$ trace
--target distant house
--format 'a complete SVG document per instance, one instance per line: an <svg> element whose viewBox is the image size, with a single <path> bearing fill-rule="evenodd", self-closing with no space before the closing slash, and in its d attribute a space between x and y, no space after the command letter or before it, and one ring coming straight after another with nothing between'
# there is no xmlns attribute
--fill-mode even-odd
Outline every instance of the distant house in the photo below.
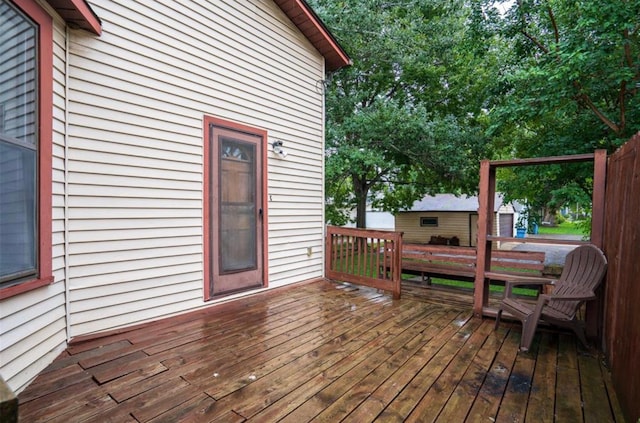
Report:
<svg viewBox="0 0 640 423"><path fill-rule="evenodd" d="M0 0L0 257L0 376L18 393L67 346L72 338L198 309L236 296L323 276L323 201L324 95L322 90L325 73L349 65L350 59L304 0L147 1L139 0Z"/></svg>
<svg viewBox="0 0 640 423"><path fill-rule="evenodd" d="M398 212L395 217L395 230L404 232L404 241L414 243L429 243L432 237L450 238L457 237L461 246L475 246L477 238L478 197L458 196L451 194L438 194L434 196L427 196L413 204L410 210ZM494 233L503 236L513 236L514 220L514 210L512 205L503 203L501 197L497 194L494 204Z"/></svg>

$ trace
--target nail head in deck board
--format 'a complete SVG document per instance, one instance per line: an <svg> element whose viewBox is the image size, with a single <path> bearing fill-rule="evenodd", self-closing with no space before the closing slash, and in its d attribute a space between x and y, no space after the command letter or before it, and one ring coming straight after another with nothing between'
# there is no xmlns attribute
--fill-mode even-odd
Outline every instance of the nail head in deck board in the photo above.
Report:
<svg viewBox="0 0 640 423"><path fill-rule="evenodd" d="M79 352L73 355L67 354L64 358L60 357L45 369L45 372L53 371L58 368L65 367L70 364L77 363L83 360L87 360L93 357L102 356L113 351L120 351L124 348L132 344L126 340L122 340L95 348L90 349Z"/></svg>
<svg viewBox="0 0 640 423"><path fill-rule="evenodd" d="M395 400L398 393L398 388L403 389L401 395L415 383L421 385L421 387L430 391L434 387L429 388L429 383L424 383L424 379L417 376L403 388L402 386L398 387L391 382L395 380L392 376L376 390L347 417L346 421L361 421L370 420L377 417L384 409L386 419L392 416L395 418L405 418L397 409L391 410L385 410L390 403ZM415 401L418 401L424 397L421 393ZM479 331L479 338L487 336ZM436 362L431 360L428 365L430 366Z"/></svg>
<svg viewBox="0 0 640 423"><path fill-rule="evenodd" d="M198 370L185 374L185 378L193 383L199 384L204 387L210 387L205 391L215 398L223 395L223 391L214 391L213 385L223 384L225 380L232 379L236 380L235 384L245 385L248 377L247 368L252 373L269 372L269 368L279 368L277 359L287 354L295 356L296 353L306 354L315 347L321 345L336 334L331 335L335 328L326 325L335 319L325 320L325 327L329 332L323 335L317 331L310 330L297 337L287 341L255 357L251 357L247 360L224 361L207 368L202 373ZM215 371L219 372L224 378L211 379L208 375ZM369 314L362 315L371 318L375 318L375 309L372 309ZM291 345L300 345L292 352ZM336 313L333 315L339 318L340 314ZM366 306L361 308L366 310Z"/></svg>
<svg viewBox="0 0 640 423"><path fill-rule="evenodd" d="M317 353L311 356L307 354L292 362L290 366L286 369L277 369L270 377L275 378L277 386L273 387L271 383L265 379L260 379L250 385L247 389L252 392L263 390L263 400L260 402L253 401L247 402L241 399L241 403L234 399L234 410L240 410L253 408L253 414L266 406L266 403L271 403L285 395L288 391L282 388L284 385L295 386L295 382L300 375L307 377L314 372L322 372L337 362L345 355L347 355L365 345L368 339L354 336L354 340L337 349L331 342L326 342L318 348ZM379 321L382 325L390 325L393 321L382 316ZM367 336L372 338L378 335L377 331L368 330Z"/></svg>
<svg viewBox="0 0 640 423"><path fill-rule="evenodd" d="M608 410L599 405L605 404L609 401L604 383L590 383L590 381L603 379L598 361L598 357L585 353L579 353L578 357L578 361L580 373L580 385L581 387L584 419L586 423L602 423L613 422L613 417Z"/></svg>
<svg viewBox="0 0 640 423"><path fill-rule="evenodd" d="M572 338L566 335L560 335L559 340L558 365L557 368L557 381L562 384L562 388L556 390L555 409L556 419L558 422L569 421L583 421L583 415L580 388L579 384L580 380L578 366L576 345Z"/></svg>
<svg viewBox="0 0 640 423"><path fill-rule="evenodd" d="M139 360L144 360L151 361L148 356L141 351L137 351L130 354L116 358L110 361L91 368L89 370L98 383L102 384L116 378L132 372L146 364Z"/></svg>
<svg viewBox="0 0 640 423"><path fill-rule="evenodd" d="M466 373L476 356L480 351L482 346L493 331L493 322L485 320L479 328L473 332L464 345L438 377L430 388L414 408L406 420L409 421L421 422L435 420L442 410L458 384Z"/></svg>
<svg viewBox="0 0 640 423"><path fill-rule="evenodd" d="M57 391L68 386L91 379L91 375L83 369L78 364L71 364L73 365L40 375L37 386L33 384L21 393L20 398L22 402L27 402Z"/></svg>
<svg viewBox="0 0 640 423"><path fill-rule="evenodd" d="M274 421L285 416L321 390L331 384L332 393L336 391L336 386L342 378L354 383L359 379L356 375L359 369L363 368L364 376L372 371L375 367L389 363L389 357L395 352L401 349L407 348L410 342L419 337L420 333L427 330L429 323L435 321L428 318L437 319L438 313L430 313L425 309L418 311L409 310L412 316L419 324L413 324L406 330L402 330L401 326L405 318L405 314L400 314L394 318L395 324L386 332L377 331L378 335L353 354L346 355L326 370L322 367L307 371L307 374L317 374L313 378L303 382L294 392L280 398L269 407L267 412L256 414L256 407L250 408L235 408L243 415L247 415L262 421ZM364 361L366 366L360 366Z"/></svg>
<svg viewBox="0 0 640 423"><path fill-rule="evenodd" d="M108 396L108 394L101 389L91 380L86 380L41 397L36 400L29 401L24 404L20 403L19 410L20 421L30 422L29 421L45 420L43 417L38 418L35 416L47 416L47 420L66 413L87 403Z"/></svg>
<svg viewBox="0 0 640 423"><path fill-rule="evenodd" d="M385 397L385 402L392 400L380 415L383 420L387 415L396 416L406 419L421 399L429 390L454 357L456 352L465 345L469 338L469 334L478 329L482 326L482 318L472 318L463 326L439 348L435 351L427 353L434 355L416 373L414 370L414 377L405 381L404 377L400 379L390 378L378 389L386 389L392 393L397 393L396 397ZM401 393L397 388L402 388Z"/></svg>
<svg viewBox="0 0 640 423"><path fill-rule="evenodd" d="M517 328L511 330L501 347L483 383L467 418L470 422L486 422L488 418L494 419L497 414L508 380L508 377L519 350L520 334Z"/></svg>
<svg viewBox="0 0 640 423"><path fill-rule="evenodd" d="M104 395L89 399L85 402L63 414L59 414L47 422L50 423L65 423L70 422L93 421L97 419L103 420L97 416L112 410L117 406L117 402L113 400L110 396L105 394Z"/></svg>
<svg viewBox="0 0 640 423"><path fill-rule="evenodd" d="M261 416L278 416L267 421L275 421L283 416L296 423L310 419L293 419L298 411L313 410L312 419L339 397L346 396L361 383L370 384L368 392L382 392L381 387L389 377L395 378L411 359L416 360L414 374L406 374L407 380L416 377L420 370L431 365L446 369L438 373L442 378L449 368L457 368L457 357L465 354L465 343L460 350L453 350L446 366L423 352L434 345L436 337L450 330L448 337L439 343L444 344L456 333L472 334L459 316L470 316L470 298L458 293L452 295L444 290L433 289L414 299L391 300L389 296L367 288L338 289L333 283L323 281L304 286L304 297L324 310L328 328L320 325L311 330L321 333L331 333L334 337L326 337L325 346L302 353L280 367L214 403L209 400L201 387L188 386L174 392L169 399L181 404L161 404L163 409L153 418L156 422L170 420L173 414L184 412L185 419L194 422L243 417L239 414L253 414L251 421L262 422ZM214 327L221 322L228 322L241 337L209 337L147 357L137 357L126 370L133 370L99 386L91 380L79 382L83 389L62 389L20 404L20 414L28 416L28 421L67 419L75 409L89 416L94 410L84 404L96 404L94 421L133 421L130 414L136 399L147 397L147 406L154 400L149 387L154 386L159 398L166 394L159 386L164 386L158 372L162 372L167 382L178 379L180 371L207 362L210 357L202 347L210 340L210 351L232 351L239 342L250 350L253 340L261 336L261 332L255 330L262 320L255 316L246 318L247 324L228 318L217 320L216 314L199 313L188 318L182 316L178 321L191 331ZM496 386L496 364L503 363L508 355L517 353L520 335L519 325L505 325L496 332L492 332L474 357L440 414L438 421L462 421L469 410L467 421L481 421L485 423L496 416L506 383L502 381L502 391ZM578 362L574 336L561 334L560 339L567 345L558 345L559 377L569 370L578 372ZM37 389L39 382L49 383L66 372L55 362L51 371L46 371L25 390ZM284 305L282 296L257 294L253 304L263 303L267 307ZM153 330L158 345L171 341L176 325L163 322L163 327L173 326L172 330ZM121 392L129 388L128 399L116 405L102 402L112 392ZM264 331L272 336L281 329L273 329L273 319L288 319L283 308L263 321L271 328ZM538 361L534 375L534 385L540 367L545 360L545 348L539 348L535 356ZM580 397L580 377L562 379L562 390L570 388L567 384L575 383ZM94 347L124 340L109 336L105 340L95 339ZM292 321L299 317L299 308L287 306ZM416 398L428 398L427 386L415 392ZM592 403L593 407L603 406L604 413L620 407ZM146 327L128 334L143 339L142 332L150 328ZM238 311L246 311L248 302L238 301ZM200 407L187 411L197 399L204 400ZM269 338L269 346L281 345L273 338ZM228 365L233 366L236 360L228 355ZM451 409L461 409L460 414L448 414ZM338 335L350 331L352 336L342 338ZM458 398L461 394L471 392L470 398ZM602 384L602 380L590 380L582 382ZM463 415L462 419L446 420L452 416ZM253 362L263 364L258 353ZM412 338L408 335L412 330L420 334ZM233 314L233 306L227 305L228 313ZM337 325L341 327L340 332L330 329ZM540 337L542 347L547 332ZM288 339L305 340L300 335ZM558 334L551 333L552 340L558 339ZM333 314L340 315L339 319L331 320ZM256 307L262 316L264 308ZM497 396L494 403L490 392ZM196 320L199 325L187 325ZM171 370L161 363L171 364ZM582 420L582 414L572 416ZM91 349L82 348L90 355ZM288 344L292 349L299 345ZM547 406L553 410L553 402Z"/></svg>
<svg viewBox="0 0 640 423"><path fill-rule="evenodd" d="M157 386L150 390L142 393L122 403L122 406L130 409L133 416L140 421L144 422L178 406L199 395L202 393L199 389L180 378L175 378L166 381L164 384Z"/></svg>
<svg viewBox="0 0 640 423"><path fill-rule="evenodd" d="M343 380L350 381L349 387L365 376L356 376L370 373L374 368L390 361L396 353L407 351L410 356L412 350L418 349L422 344L419 340L423 339L425 344L430 337L427 333L430 328L435 328L438 319L444 315L444 311L438 312L424 313L428 310L425 306L415 317L418 321L405 330L385 342L386 335L382 334L359 351L344 358L330 368L320 373L280 399L268 408L257 414L250 416L257 421L277 421L293 411L322 390L330 386L331 392L336 392L337 386ZM366 346L372 346L376 351L371 351ZM420 317L424 314L424 319Z"/></svg>
<svg viewBox="0 0 640 423"><path fill-rule="evenodd" d="M607 394L609 395L608 402L611 408L614 421L619 422L624 422L625 418L618 399L613 386L611 378L611 374L608 368L604 365L604 360L600 360L601 373L602 373L605 386L607 390Z"/></svg>
<svg viewBox="0 0 640 423"><path fill-rule="evenodd" d="M228 367L235 365L239 365L239 362L251 358L268 350L268 349L277 347L286 342L300 343L301 338L295 339L299 336L315 337L314 330L319 330L325 322L324 318L320 317L327 311L321 309L317 311L321 315L309 320L308 325L301 325L288 333L289 336L284 336L283 339L278 339L272 344L267 341L258 348L252 348L249 342L237 343L232 343L233 347L228 351L217 353L215 359L201 366L197 366L192 369L184 373L185 377L195 383L199 383L198 380L209 380L208 375L217 372L227 371ZM239 351L236 350L246 347L247 349ZM334 316L340 316L341 314L336 312ZM261 356L263 362L265 356ZM242 354L245 350L247 353Z"/></svg>
<svg viewBox="0 0 640 423"><path fill-rule="evenodd" d="M517 356L509 377L506 389L501 402L499 411L495 422L506 422L523 421L526 413L527 403L529 397L533 376L535 364L534 355L537 350L538 343L534 343L532 352L520 353Z"/></svg>
<svg viewBox="0 0 640 423"><path fill-rule="evenodd" d="M501 328L489 335L487 339L474 359L438 417L439 420L445 422L461 422L465 420L492 364L507 334L507 328Z"/></svg>
<svg viewBox="0 0 640 423"><path fill-rule="evenodd" d="M525 421L535 421L543 423L554 421L554 409L556 384L556 373L557 353L558 347L557 336L553 336L548 333L542 333L540 336L540 341L530 395L526 412Z"/></svg>
<svg viewBox="0 0 640 423"><path fill-rule="evenodd" d="M378 374L383 381L386 376L402 365L443 329L447 325L459 316L460 310L450 310L445 313L406 345L397 350L385 361L380 361L378 355L373 355L345 373L320 391L315 394L285 418L282 422L291 422L308 421L318 414L367 378L373 371L378 370Z"/></svg>
<svg viewBox="0 0 640 423"><path fill-rule="evenodd" d="M206 410L211 407L215 401L210 397L203 393L200 394L188 400L176 407L174 407L148 421L149 423L172 422L176 422L183 421L194 415L201 414Z"/></svg>
<svg viewBox="0 0 640 423"><path fill-rule="evenodd" d="M355 408L378 388L382 389L399 391L420 371L427 362L431 362L432 358L440 351L457 332L460 327L454 320L419 349L416 353L409 357L399 366L379 366L352 389L343 395L318 415L321 418L333 421L343 418ZM467 314L463 319L468 320L471 315Z"/></svg>
<svg viewBox="0 0 640 423"><path fill-rule="evenodd" d="M110 381L102 385L102 386L116 401L121 402L133 396L138 393L142 390L135 387L140 383L143 383L150 378L161 373L165 373L169 369L160 363L152 362L146 366L126 375Z"/></svg>

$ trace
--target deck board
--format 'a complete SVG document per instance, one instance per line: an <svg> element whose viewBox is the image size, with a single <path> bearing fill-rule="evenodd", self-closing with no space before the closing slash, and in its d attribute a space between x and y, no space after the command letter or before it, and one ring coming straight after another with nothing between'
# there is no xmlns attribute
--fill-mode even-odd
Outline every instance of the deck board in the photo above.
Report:
<svg viewBox="0 0 640 423"><path fill-rule="evenodd" d="M375 289L318 281L250 296L200 311L76 341L19 396L21 421L99 422L221 422L390 421L441 422L464 421L623 422L615 396L610 389L610 377L597 354L581 349L573 335L546 330L537 335L529 353L519 353L520 325L508 322L493 331L493 320L472 317L471 306L473 300L469 293L428 288L408 283L403 287L403 299L397 300Z"/></svg>

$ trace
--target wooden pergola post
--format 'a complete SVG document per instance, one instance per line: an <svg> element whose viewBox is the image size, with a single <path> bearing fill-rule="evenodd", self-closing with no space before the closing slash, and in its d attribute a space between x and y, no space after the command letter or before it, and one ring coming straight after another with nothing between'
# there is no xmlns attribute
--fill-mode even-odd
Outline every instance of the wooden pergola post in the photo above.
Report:
<svg viewBox="0 0 640 423"><path fill-rule="evenodd" d="M480 169L477 253L476 270L474 288L474 300L473 311L476 316L493 315L492 310L487 310L489 291L489 281L485 276L487 272L491 271L491 259L492 243L498 241L511 242L516 241L522 243L522 239L492 235L495 196L496 192L496 168L504 167L559 164L594 161L592 209L591 243L602 249L604 241L604 210L607 158L606 150L597 150L593 153L587 154L492 161L482 160ZM590 303L587 307L586 323L587 335L593 338L601 333L602 299ZM525 242L576 245L586 243L583 241L555 240L540 238L530 238Z"/></svg>
<svg viewBox="0 0 640 423"><path fill-rule="evenodd" d="M495 197L496 171L491 165L488 160L482 160L480 168L479 201L478 217L477 246L477 259L475 280L474 287L474 302L473 311L475 316L482 316L484 307L488 305L489 287L489 283L485 276L485 271L490 271L491 261L491 254L492 244L488 236L491 232L493 224L493 213Z"/></svg>
<svg viewBox="0 0 640 423"><path fill-rule="evenodd" d="M596 150L594 156L594 168L592 202L591 243L602 249L604 244L605 206L605 195L607 164L607 154L606 150ZM597 291L597 300L588 302L585 311L585 331L588 338L595 339L604 339L603 335L604 317L604 306L605 302L604 295L605 290L603 283Z"/></svg>

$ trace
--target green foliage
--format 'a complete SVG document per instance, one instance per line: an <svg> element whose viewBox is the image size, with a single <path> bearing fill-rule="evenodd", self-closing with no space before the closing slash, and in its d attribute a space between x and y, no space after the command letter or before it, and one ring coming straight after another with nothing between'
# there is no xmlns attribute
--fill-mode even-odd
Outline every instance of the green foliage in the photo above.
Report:
<svg viewBox="0 0 640 423"><path fill-rule="evenodd" d="M520 0L515 2L503 20L490 25L503 36L503 47L509 51L501 65L497 97L500 103L489 112L491 123L489 131L495 142L494 147L501 158L522 157L537 157L586 153L602 148L611 152L640 129L640 107L638 93L640 77L640 45L639 30L640 2L636 0L608 2L599 1L539 0ZM566 166L522 167L503 172L501 189L506 190L512 198L529 201L533 208L545 209L550 216L565 203L590 204L592 166L588 164Z"/></svg>
<svg viewBox="0 0 640 423"><path fill-rule="evenodd" d="M640 4L637 0L610 2L597 1L539 0L519 0L511 9L505 20L502 32L512 48L511 61L505 65L501 80L509 94L495 111L494 129L504 125L515 125L527 130L536 142L560 144L563 154L589 152L596 148L614 149L640 129L640 109L637 83L640 78L640 53L638 17L640 13Z"/></svg>
<svg viewBox="0 0 640 423"><path fill-rule="evenodd" d="M393 212L407 207L427 193L446 191L472 193L477 189L479 159L488 156L488 140L485 135L488 122L485 110L489 83L493 78L490 66L474 66L485 62L490 55L485 43L477 41L483 36L480 26L466 28L464 23L472 20L472 10L463 7L464 1L437 2L430 0L416 0L409 2L391 2L379 0L313 0L311 4L353 59L354 65L330 76L326 84L327 130L326 178L327 220L335 224L341 224L355 206L357 213L357 225L363 227L367 200L371 201L374 207Z"/></svg>
<svg viewBox="0 0 640 423"><path fill-rule="evenodd" d="M346 221L353 207L358 211L358 226L362 226L367 197L376 207L391 211L405 208L425 194L441 192L472 193L477 189L478 163L483 158L541 157L589 153L600 147L612 152L640 128L640 42L640 1L532 0L504 1L511 6L507 14L498 13L495 0L414 0L395 3L387 0L308 0L354 60L354 65L329 76L326 81L327 133L326 169L327 219L336 224ZM511 198L528 203L536 219L551 216L566 203L589 204L592 187L590 163L565 166L519 167L500 172L501 188Z"/></svg>

